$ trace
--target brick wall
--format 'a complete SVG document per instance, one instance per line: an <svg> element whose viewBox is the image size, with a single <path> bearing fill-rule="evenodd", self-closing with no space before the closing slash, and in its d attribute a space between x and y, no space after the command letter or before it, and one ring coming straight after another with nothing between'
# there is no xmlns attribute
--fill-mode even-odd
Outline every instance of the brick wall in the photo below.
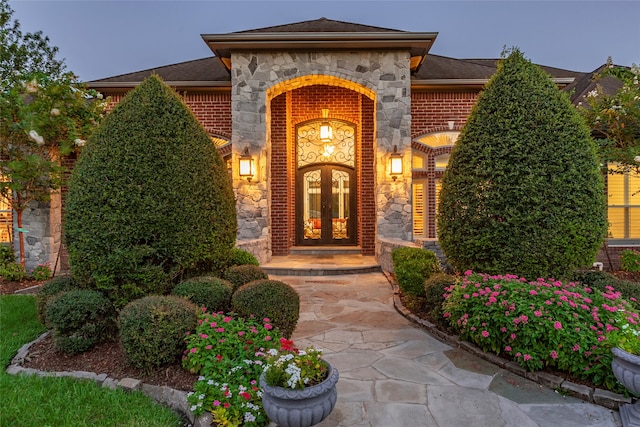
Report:
<svg viewBox="0 0 640 427"><path fill-rule="evenodd" d="M449 120L455 120L455 129L460 129L464 123L477 99L478 91L469 91L467 92L413 92L411 95L411 130L413 138L431 132L448 130L447 125Z"/></svg>

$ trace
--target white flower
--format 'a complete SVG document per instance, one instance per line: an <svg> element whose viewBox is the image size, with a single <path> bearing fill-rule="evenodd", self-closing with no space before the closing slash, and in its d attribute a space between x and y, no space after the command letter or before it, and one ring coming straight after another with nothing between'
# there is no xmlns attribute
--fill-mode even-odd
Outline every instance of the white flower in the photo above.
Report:
<svg viewBox="0 0 640 427"><path fill-rule="evenodd" d="M39 145L37 146L43 146L44 144L44 138L40 135L35 130L31 130L29 133L29 137L33 140Z"/></svg>
<svg viewBox="0 0 640 427"><path fill-rule="evenodd" d="M74 140L74 142L76 146L81 147L85 146L86 140L78 138Z"/></svg>
<svg viewBox="0 0 640 427"><path fill-rule="evenodd" d="M60 110L57 108L53 108L52 110L51 108L50 115L53 116L59 116L60 114Z"/></svg>
<svg viewBox="0 0 640 427"><path fill-rule="evenodd" d="M634 159L634 161L640 163L640 154L639 156L635 156Z"/></svg>
<svg viewBox="0 0 640 427"><path fill-rule="evenodd" d="M103 99L103 95L100 93L99 93L96 95L98 99Z"/></svg>
<svg viewBox="0 0 640 427"><path fill-rule="evenodd" d="M598 93L597 90L593 89L595 90L593 90L589 92L588 91L587 97L597 97Z"/></svg>
<svg viewBox="0 0 640 427"><path fill-rule="evenodd" d="M247 411L244 415L244 421L247 422L252 422L256 420L256 418L252 413L248 412Z"/></svg>

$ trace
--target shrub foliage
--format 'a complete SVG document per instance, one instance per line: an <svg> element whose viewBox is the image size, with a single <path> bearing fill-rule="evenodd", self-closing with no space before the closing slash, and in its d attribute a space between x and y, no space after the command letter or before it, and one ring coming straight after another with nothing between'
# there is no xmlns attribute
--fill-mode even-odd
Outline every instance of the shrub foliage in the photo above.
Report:
<svg viewBox="0 0 640 427"><path fill-rule="evenodd" d="M392 259L395 277L401 290L408 295L423 297L425 293L424 282L434 273L440 271L440 266L439 261L435 253L421 248L411 247L401 247L392 250Z"/></svg>
<svg viewBox="0 0 640 427"><path fill-rule="evenodd" d="M268 279L268 274L257 265L246 264L248 265L235 265L230 267L224 271L223 275L225 279L232 283L234 292L240 287L252 281Z"/></svg>
<svg viewBox="0 0 640 427"><path fill-rule="evenodd" d="M203 276L186 280L177 285L173 290L173 294L184 297L199 307L203 307L212 313L229 311L232 293L232 284L226 280L210 276Z"/></svg>
<svg viewBox="0 0 640 427"><path fill-rule="evenodd" d="M50 327L50 325L46 320L46 307L51 298L63 292L73 290L77 288L77 285L72 277L63 275L64 276L58 276L51 279L46 282L40 287L36 296L36 305L38 320L42 323Z"/></svg>
<svg viewBox="0 0 640 427"><path fill-rule="evenodd" d="M300 302L298 293L289 285L283 282L275 280L256 280L240 287L233 295L232 300L232 308L239 316L246 317L254 316L259 319L268 318L274 326L278 328L282 335L288 338L294 332L299 316Z"/></svg>
<svg viewBox="0 0 640 427"><path fill-rule="evenodd" d="M458 280L456 276L443 273L434 273L424 281L425 301L425 306L434 321L443 326L449 325L443 317L443 304L445 300L444 296L447 292L446 289L456 284Z"/></svg>
<svg viewBox="0 0 640 427"><path fill-rule="evenodd" d="M167 293L182 275L192 276L202 272L216 272L229 264L231 247L235 244L236 222L235 201L225 164L204 129L177 94L156 76L151 76L123 99L98 127L83 149L71 176L66 204L65 235L73 275L80 283L102 290L120 306L143 295Z"/></svg>
<svg viewBox="0 0 640 427"><path fill-rule="evenodd" d="M46 318L53 330L53 340L55 347L69 354L79 353L88 350L98 343L111 337L115 331L115 321L116 313L113 305L108 298L99 292L91 290L78 289L62 293L52 299L47 306L46 313Z"/></svg>
<svg viewBox="0 0 640 427"><path fill-rule="evenodd" d="M230 265L254 265L259 266L260 264L257 258L251 253L246 250L240 248L234 247L231 252L231 260Z"/></svg>
<svg viewBox="0 0 640 427"><path fill-rule="evenodd" d="M197 309L195 305L183 298L175 296L164 296L152 295L133 301L125 306L121 311L118 320L119 335L127 359L133 365L147 371L179 360L185 347L184 341L186 333L195 329L197 320Z"/></svg>
<svg viewBox="0 0 640 427"><path fill-rule="evenodd" d="M530 278L545 277L559 277L568 271L591 264L603 241L607 226L602 178L589 130L565 93L559 91L547 74L514 49L500 65L473 109L453 151L443 179L438 218L439 242L448 259L458 271L471 270L493 274L513 273Z"/></svg>

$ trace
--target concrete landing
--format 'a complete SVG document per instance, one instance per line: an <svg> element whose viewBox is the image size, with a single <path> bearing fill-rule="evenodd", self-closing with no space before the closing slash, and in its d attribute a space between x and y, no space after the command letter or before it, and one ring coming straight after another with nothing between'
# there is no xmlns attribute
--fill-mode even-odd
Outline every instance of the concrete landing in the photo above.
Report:
<svg viewBox="0 0 640 427"><path fill-rule="evenodd" d="M381 268L374 256L364 256L359 254L318 252L314 254L294 254L286 256L274 256L269 263L262 264L261 268L270 275L293 276L327 276L372 273L380 272Z"/></svg>

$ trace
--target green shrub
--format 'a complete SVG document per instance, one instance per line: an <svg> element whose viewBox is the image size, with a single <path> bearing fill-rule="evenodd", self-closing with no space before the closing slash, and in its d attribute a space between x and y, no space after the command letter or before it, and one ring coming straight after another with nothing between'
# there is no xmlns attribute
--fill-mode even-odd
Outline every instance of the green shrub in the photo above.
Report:
<svg viewBox="0 0 640 427"><path fill-rule="evenodd" d="M231 261L230 265L254 265L259 266L260 264L257 258L251 253L243 249L238 248L234 247L231 252Z"/></svg>
<svg viewBox="0 0 640 427"><path fill-rule="evenodd" d="M90 288L103 290L119 307L140 296L168 293L182 277L192 277L205 273L219 274L229 265L231 249L235 243L237 225L234 195L226 166L206 131L177 94L154 74L130 92L103 120L86 143L72 172L66 199L64 236L68 249L72 273L79 283Z"/></svg>
<svg viewBox="0 0 640 427"><path fill-rule="evenodd" d="M208 311L213 313L220 312L228 312L230 309L230 305L233 287L231 283L226 280L210 276L203 276L186 280L177 285L173 290L173 294L186 298L199 307L205 307Z"/></svg>
<svg viewBox="0 0 640 427"><path fill-rule="evenodd" d="M438 228L439 242L449 262L460 272L470 270L491 274L514 274L531 279L542 277L560 277L568 271L592 264L603 242L607 227L603 180L589 128L569 99L541 68L528 60L515 48L500 64L478 99L452 151L449 163L443 177L438 213Z"/></svg>
<svg viewBox="0 0 640 427"><path fill-rule="evenodd" d="M295 329L299 316L300 303L298 293L289 285L283 282L274 280L256 280L240 287L232 296L232 309L241 316L247 317L254 316L259 319L268 318L273 326L277 327L284 337L290 337Z"/></svg>
<svg viewBox="0 0 640 427"><path fill-rule="evenodd" d="M45 263L46 264L40 264L31 272L31 276L34 280L38 281L42 281L50 279L52 277L52 273L51 269L49 265Z"/></svg>
<svg viewBox="0 0 640 427"><path fill-rule="evenodd" d="M195 330L197 322L197 307L192 303L181 297L152 295L135 300L126 305L121 311L118 320L119 335L125 355L131 364L146 371L150 371L154 368L174 362L179 360L185 348L185 333Z"/></svg>
<svg viewBox="0 0 640 427"><path fill-rule="evenodd" d="M443 273L434 273L424 282L425 296L425 305L433 320L440 325L447 326L448 322L443 317L444 310L443 312L442 306L445 300L444 295L447 293L446 288L456 284L458 280L456 276Z"/></svg>
<svg viewBox="0 0 640 427"><path fill-rule="evenodd" d="M20 263L12 262L0 267L0 277L2 277L8 281L20 281L25 280L27 276L24 266L23 267Z"/></svg>
<svg viewBox="0 0 640 427"><path fill-rule="evenodd" d="M640 252L632 250L624 250L621 254L620 261L621 259L621 269L625 271L632 272L640 272Z"/></svg>
<svg viewBox="0 0 640 427"><path fill-rule="evenodd" d="M402 247L392 250L392 259L395 277L401 290L405 293L414 296L424 297L424 281L434 273L440 271L440 266L439 261L435 253L421 248L409 247Z"/></svg>
<svg viewBox="0 0 640 427"><path fill-rule="evenodd" d="M599 290L601 292L608 292L607 287L611 287L621 293L621 297L631 303L636 309L640 309L640 284L633 282L622 280L607 272L594 270L577 270L572 274L571 281L578 282L584 286Z"/></svg>
<svg viewBox="0 0 640 427"><path fill-rule="evenodd" d="M268 274L258 266L254 265L234 265L225 270L222 276L231 283L233 287L233 293L240 287L250 282L257 280L263 280L268 279Z"/></svg>
<svg viewBox="0 0 640 427"><path fill-rule="evenodd" d="M12 248L9 244L0 244L0 268L7 265L7 264L14 263L16 260L14 252Z"/></svg>
<svg viewBox="0 0 640 427"><path fill-rule="evenodd" d="M46 318L53 328L53 340L55 347L69 354L79 353L88 350L98 343L111 337L115 331L115 310L113 304L100 292L89 290L78 289L62 293L55 297L47 304L46 313Z"/></svg>
<svg viewBox="0 0 640 427"><path fill-rule="evenodd" d="M46 320L46 313L47 305L51 298L63 292L77 289L77 285L71 276L57 276L47 281L39 287L36 297L36 307L38 319L41 323L47 325L50 329L51 325Z"/></svg>

